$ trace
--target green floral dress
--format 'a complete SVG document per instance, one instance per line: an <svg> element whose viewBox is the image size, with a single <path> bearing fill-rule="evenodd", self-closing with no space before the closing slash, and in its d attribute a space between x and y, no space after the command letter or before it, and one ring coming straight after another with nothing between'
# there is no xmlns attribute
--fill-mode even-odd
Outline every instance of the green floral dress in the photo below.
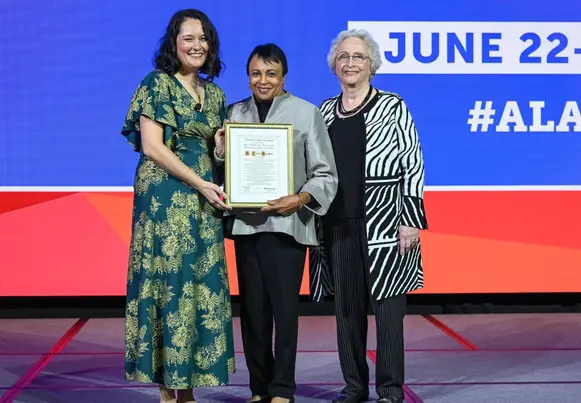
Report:
<svg viewBox="0 0 581 403"><path fill-rule="evenodd" d="M215 168L211 153L214 132L221 126L225 116L225 97L221 89L213 83L207 83L203 112L194 110L196 102L176 78L159 71L153 71L145 77L134 94L122 131L135 150L141 154L135 175L132 229L127 286L125 367L127 380L148 383L164 384L171 389L186 389L194 387L226 385L234 369L234 356L231 309L228 278L225 263L223 232L219 213L195 190L159 167L141 152L139 119L142 114L164 126L164 143L188 166L206 181L213 181Z"/></svg>

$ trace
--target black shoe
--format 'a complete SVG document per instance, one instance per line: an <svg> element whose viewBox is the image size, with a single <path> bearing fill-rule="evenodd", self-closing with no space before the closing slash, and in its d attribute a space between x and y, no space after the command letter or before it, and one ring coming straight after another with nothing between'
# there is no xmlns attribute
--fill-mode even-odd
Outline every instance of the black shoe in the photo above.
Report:
<svg viewBox="0 0 581 403"><path fill-rule="evenodd" d="M379 398L375 401L378 403L404 403L404 398L394 397L385 397L383 398Z"/></svg>
<svg viewBox="0 0 581 403"><path fill-rule="evenodd" d="M366 402L368 399L368 397L359 395L354 395L352 396L346 395L343 393L338 394L334 399L333 397L332 403L355 403Z"/></svg>

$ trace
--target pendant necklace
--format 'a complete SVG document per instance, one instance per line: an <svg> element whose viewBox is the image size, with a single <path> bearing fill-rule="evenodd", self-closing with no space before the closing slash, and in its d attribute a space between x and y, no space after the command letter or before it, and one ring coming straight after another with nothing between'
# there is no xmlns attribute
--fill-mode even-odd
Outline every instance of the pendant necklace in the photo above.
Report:
<svg viewBox="0 0 581 403"><path fill-rule="evenodd" d="M346 111L343 104L342 96L342 92L340 96L340 101L338 107L340 114L344 116L350 116L354 115L358 112L366 105L370 98L373 91L373 87L371 85L366 96L359 106L349 111Z"/></svg>

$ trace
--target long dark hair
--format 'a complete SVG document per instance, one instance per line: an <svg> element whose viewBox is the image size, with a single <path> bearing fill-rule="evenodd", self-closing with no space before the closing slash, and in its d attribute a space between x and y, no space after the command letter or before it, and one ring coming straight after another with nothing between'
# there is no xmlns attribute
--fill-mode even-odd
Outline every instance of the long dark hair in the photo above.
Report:
<svg viewBox="0 0 581 403"><path fill-rule="evenodd" d="M165 33L160 42L159 47L154 56L154 67L170 75L174 74L178 71L180 64L177 54L176 41L182 24L185 20L190 19L199 20L202 26L203 31L209 45L209 49L205 63L200 69L200 73L206 75L208 81L212 81L214 78L219 76L224 66L219 56L220 48L220 43L217 31L215 27L205 13L196 9L188 9L179 11L173 15L168 25Z"/></svg>

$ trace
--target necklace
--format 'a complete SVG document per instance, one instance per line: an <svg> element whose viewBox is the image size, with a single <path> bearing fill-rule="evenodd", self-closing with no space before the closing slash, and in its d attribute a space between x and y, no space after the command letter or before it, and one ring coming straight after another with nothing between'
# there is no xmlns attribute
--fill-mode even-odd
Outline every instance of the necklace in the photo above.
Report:
<svg viewBox="0 0 581 403"><path fill-rule="evenodd" d="M197 90L197 88L194 88L194 91L196 95L196 103L194 107L194 110L198 112L201 112L202 108L201 98Z"/></svg>
<svg viewBox="0 0 581 403"><path fill-rule="evenodd" d="M338 107L340 114L344 116L351 116L356 114L357 113L366 105L370 98L373 90L373 86L370 86L369 90L366 96L359 106L349 111L348 111L344 108L342 96L342 92L340 96L340 101Z"/></svg>
<svg viewBox="0 0 581 403"><path fill-rule="evenodd" d="M202 107L202 102L201 97L198 91L198 88L204 88L204 84L202 80L199 79L199 77L194 77L189 83L192 89L193 93L192 95L187 89L186 86L182 84L183 88L191 95L195 102L196 102L194 106L194 110L201 113ZM183 81L188 82L180 73L178 73Z"/></svg>
<svg viewBox="0 0 581 403"><path fill-rule="evenodd" d="M196 103L194 107L194 111L201 112L202 108L202 104L201 97L198 92L198 88L204 88L203 83L204 82L198 83L198 78L194 78L192 81L192 88L196 96Z"/></svg>

